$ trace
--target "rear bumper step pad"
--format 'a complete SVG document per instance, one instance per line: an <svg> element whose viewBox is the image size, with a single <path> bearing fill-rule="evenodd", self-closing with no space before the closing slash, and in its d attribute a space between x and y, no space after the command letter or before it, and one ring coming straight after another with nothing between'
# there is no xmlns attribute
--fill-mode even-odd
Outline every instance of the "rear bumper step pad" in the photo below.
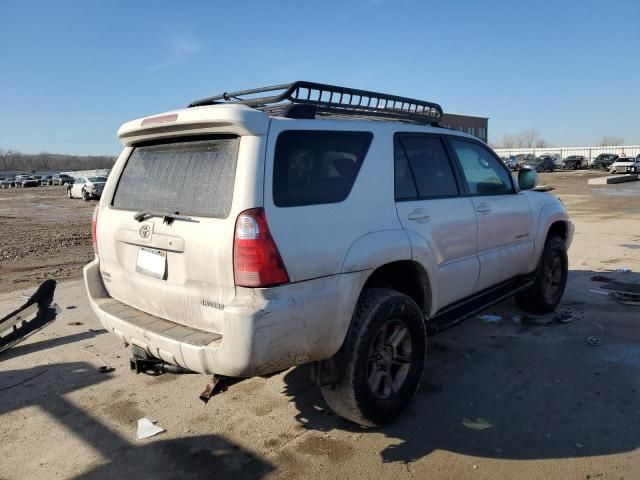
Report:
<svg viewBox="0 0 640 480"><path fill-rule="evenodd" d="M209 332L178 324L146 313L122 303L114 299L97 300L98 307L106 313L111 315L134 326L173 340L199 347L202 347L222 338L220 334Z"/></svg>

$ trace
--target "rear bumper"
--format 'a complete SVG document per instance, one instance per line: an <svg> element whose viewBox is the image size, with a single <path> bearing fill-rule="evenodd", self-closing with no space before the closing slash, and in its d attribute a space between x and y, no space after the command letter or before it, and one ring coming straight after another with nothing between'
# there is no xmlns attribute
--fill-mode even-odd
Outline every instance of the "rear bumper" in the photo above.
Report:
<svg viewBox="0 0 640 480"><path fill-rule="evenodd" d="M116 335L126 343L137 345L153 356L197 372L238 377L246 377L274 372L307 362L329 358L340 348L346 334L360 289L366 279L367 271L343 274L266 289L237 288L236 298L224 307L224 318L222 331L215 332L198 330L139 311L110 297L103 282L98 259L83 267L85 284L91 307L105 329Z"/></svg>

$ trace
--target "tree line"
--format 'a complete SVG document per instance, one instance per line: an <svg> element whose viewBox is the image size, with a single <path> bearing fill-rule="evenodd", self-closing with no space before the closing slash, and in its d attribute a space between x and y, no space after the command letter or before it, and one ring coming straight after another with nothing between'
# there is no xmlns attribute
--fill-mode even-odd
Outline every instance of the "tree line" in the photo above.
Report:
<svg viewBox="0 0 640 480"><path fill-rule="evenodd" d="M116 156L101 155L93 156L88 155L84 156L80 155L56 154L49 153L27 154L12 150L0 149L0 171L40 171L45 170L60 171L83 170L110 168L115 164Z"/></svg>

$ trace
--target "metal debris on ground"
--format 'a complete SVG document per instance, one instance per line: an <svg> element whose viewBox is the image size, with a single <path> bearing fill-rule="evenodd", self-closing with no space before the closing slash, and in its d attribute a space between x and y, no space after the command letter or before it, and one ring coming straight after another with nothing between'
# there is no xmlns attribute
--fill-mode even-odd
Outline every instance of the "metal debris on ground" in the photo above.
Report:
<svg viewBox="0 0 640 480"><path fill-rule="evenodd" d="M591 281L607 283L615 280L610 277L609 277L602 275L593 275L595 276L591 276L590 279Z"/></svg>
<svg viewBox="0 0 640 480"><path fill-rule="evenodd" d="M627 292L613 291L611 296L619 303L627 305L640 306L640 294Z"/></svg>
<svg viewBox="0 0 640 480"><path fill-rule="evenodd" d="M640 284L633 283L627 282L611 281L600 288L613 291L627 293L636 294L640 295Z"/></svg>
<svg viewBox="0 0 640 480"><path fill-rule="evenodd" d="M53 300L56 284L55 280L46 280L40 285L36 291L22 306L0 319L0 352L24 340L29 336L43 328L55 319L57 312L54 307Z"/></svg>
<svg viewBox="0 0 640 480"><path fill-rule="evenodd" d="M166 430L156 425L147 418L143 417L144 418L138 419L137 440L140 440L152 437L160 433L164 432Z"/></svg>
<svg viewBox="0 0 640 480"><path fill-rule="evenodd" d="M68 322L67 325L72 326L79 326L83 325L83 323L78 321L74 321L72 322Z"/></svg>
<svg viewBox="0 0 640 480"><path fill-rule="evenodd" d="M598 337L594 336L588 336L586 340L588 344L592 345L593 346L599 346L602 344L602 340Z"/></svg>
<svg viewBox="0 0 640 480"><path fill-rule="evenodd" d="M502 317L497 315L484 314L486 315L481 315L476 318L482 319L481 320L485 323L497 323L502 321Z"/></svg>
<svg viewBox="0 0 640 480"><path fill-rule="evenodd" d="M467 418L463 419L462 425L466 428L474 430L483 430L488 429L493 427L493 425L483 418L470 419Z"/></svg>
<svg viewBox="0 0 640 480"><path fill-rule="evenodd" d="M594 289L589 289L589 292L592 293L598 294L606 296L609 296L609 292L603 291L604 290Z"/></svg>
<svg viewBox="0 0 640 480"><path fill-rule="evenodd" d="M220 392L224 387L224 382L227 377L216 375L212 375L204 390L199 396L200 400L207 404L211 397Z"/></svg>
<svg viewBox="0 0 640 480"><path fill-rule="evenodd" d="M560 313L554 317L554 321L558 323L563 323L561 324L569 323L573 322L575 319L575 317L569 313L565 312Z"/></svg>

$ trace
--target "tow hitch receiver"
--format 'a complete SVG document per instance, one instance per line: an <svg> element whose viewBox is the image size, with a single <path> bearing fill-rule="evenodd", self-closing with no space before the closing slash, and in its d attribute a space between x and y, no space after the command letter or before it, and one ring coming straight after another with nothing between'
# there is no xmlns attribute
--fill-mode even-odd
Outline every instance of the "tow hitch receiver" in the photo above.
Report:
<svg viewBox="0 0 640 480"><path fill-rule="evenodd" d="M133 345L132 348L132 356L130 359L130 366L131 370L135 370L137 374L142 373L153 376L157 376L165 373L184 374L196 373L192 371L179 366L167 363L160 359L148 355L146 351L139 346Z"/></svg>

